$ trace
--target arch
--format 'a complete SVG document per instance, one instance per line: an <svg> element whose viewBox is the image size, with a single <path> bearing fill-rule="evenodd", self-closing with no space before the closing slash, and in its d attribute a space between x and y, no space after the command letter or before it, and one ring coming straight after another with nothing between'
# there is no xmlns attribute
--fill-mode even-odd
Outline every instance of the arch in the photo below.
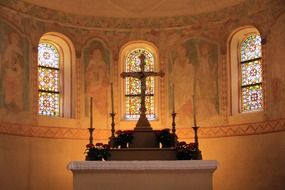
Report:
<svg viewBox="0 0 285 190"><path fill-rule="evenodd" d="M243 80L241 68L242 63L244 62L241 56L241 48L243 42L251 35L258 35L261 39L260 33L256 27L252 26L244 26L233 31L228 40L228 55L229 67L230 89L230 104L231 102L230 111L231 115L235 115L241 113L253 112L262 111L263 109L263 91L261 90L261 97L262 107L257 109L253 109L245 110L242 105L242 101L245 105L244 100L242 94L242 90L243 86L242 81ZM262 77L263 79L262 70L262 59L261 61L262 53L261 56L257 58L258 59L260 59L260 68L261 76L260 89L263 89L262 88ZM250 61L256 60L254 59L250 59L252 60L247 60ZM261 49L262 51L262 46Z"/></svg>
<svg viewBox="0 0 285 190"><path fill-rule="evenodd" d="M153 58L153 71L155 71L159 70L159 55L157 47L152 43L147 41L140 40L134 41L129 42L122 46L119 53L119 74L127 70L125 69L127 59L129 54L137 49L146 50L144 51L149 52L152 54ZM127 112L126 108L128 103L126 101L127 94L126 93L126 83L124 79L123 81L119 75L119 79L120 89L121 93L120 106L121 119L126 120L135 120L139 117L136 113L135 116L130 116L133 114L127 114ZM158 102L159 92L159 80L157 80L154 76L153 82L154 86L153 87L153 101L149 101L152 102L149 106L152 107L152 113L151 113L147 111L147 117L151 120L158 120L159 116L158 107L159 100Z"/></svg>
<svg viewBox="0 0 285 190"><path fill-rule="evenodd" d="M60 112L59 116L62 117L66 117L68 118L75 117L75 108L74 101L76 97L75 96L75 88L73 88L74 84L76 84L75 69L76 60L75 55L75 49L73 44L71 40L63 34L55 32L48 32L43 35L40 39L39 44L43 42L45 42L53 44L59 50L60 58L60 84L59 84L61 88L59 93L61 94L60 103Z"/></svg>

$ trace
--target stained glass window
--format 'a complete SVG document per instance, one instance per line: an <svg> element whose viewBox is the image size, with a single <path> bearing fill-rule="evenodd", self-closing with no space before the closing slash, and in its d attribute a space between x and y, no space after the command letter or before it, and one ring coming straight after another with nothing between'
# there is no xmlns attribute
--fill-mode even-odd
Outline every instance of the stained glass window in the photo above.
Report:
<svg viewBox="0 0 285 190"><path fill-rule="evenodd" d="M60 88L60 61L59 52L56 46L51 43L45 42L41 42L38 46L38 82L39 108L38 112L40 115L53 116L60 116L60 92L59 94Z"/></svg>
<svg viewBox="0 0 285 190"><path fill-rule="evenodd" d="M261 36L253 33L245 37L245 39L242 42L240 51L241 59L240 69L241 73L241 112L248 112L259 111L263 110L263 102L262 79L262 67L261 56L262 52L261 49L262 48L261 43Z"/></svg>
<svg viewBox="0 0 285 190"><path fill-rule="evenodd" d="M140 110L141 96L140 98L141 90L141 86L140 81L136 78L130 77L125 78L125 111L126 109L125 115L126 119L138 119L140 114ZM142 48L136 48L131 51L127 56L125 62L124 68L125 72L140 72L141 70L140 65L140 61L139 57L142 53L146 56L145 63L145 71L154 71L154 58L153 54L149 50ZM146 93L145 104L147 109L146 114L148 119L155 119L155 83L154 77L147 77L146 80Z"/></svg>

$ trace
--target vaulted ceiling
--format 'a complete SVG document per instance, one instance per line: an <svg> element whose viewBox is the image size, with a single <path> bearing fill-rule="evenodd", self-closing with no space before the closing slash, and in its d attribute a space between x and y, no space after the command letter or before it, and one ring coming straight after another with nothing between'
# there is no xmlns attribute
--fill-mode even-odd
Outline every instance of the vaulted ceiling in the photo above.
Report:
<svg viewBox="0 0 285 190"><path fill-rule="evenodd" d="M122 17L133 18L156 17L174 16L185 15L192 15L202 13L210 12L214 11L241 3L246 0L59 0L21 0L23 1L43 7L64 12L71 13L79 15L102 16L107 17Z"/></svg>

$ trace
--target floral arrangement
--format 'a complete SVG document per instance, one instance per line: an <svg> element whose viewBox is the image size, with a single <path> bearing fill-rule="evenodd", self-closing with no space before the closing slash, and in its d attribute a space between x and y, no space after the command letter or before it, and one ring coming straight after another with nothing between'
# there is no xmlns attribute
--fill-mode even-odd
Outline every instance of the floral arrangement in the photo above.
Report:
<svg viewBox="0 0 285 190"><path fill-rule="evenodd" d="M178 160L189 160L193 159L194 153L195 155L196 148L195 143L190 143L188 144L184 141L182 141L178 143L176 147L176 156Z"/></svg>
<svg viewBox="0 0 285 190"><path fill-rule="evenodd" d="M86 160L104 160L102 159L107 160L110 155L109 149L110 149L109 145L101 143L96 143L96 145L92 144L87 144L86 147L85 153L87 154L86 156Z"/></svg>
<svg viewBox="0 0 285 190"><path fill-rule="evenodd" d="M158 144L161 143L163 148L165 148L170 147L174 145L174 137L177 137L173 135L175 134L170 133L170 129L167 128L159 131L157 131L155 132L156 138L156 140Z"/></svg>
<svg viewBox="0 0 285 190"><path fill-rule="evenodd" d="M115 147L119 147L120 146L122 148L127 148L128 146L128 144L132 144L133 136L133 132L132 130L128 130L122 131L123 130L118 130L117 132L116 130L115 136L116 134L115 139Z"/></svg>

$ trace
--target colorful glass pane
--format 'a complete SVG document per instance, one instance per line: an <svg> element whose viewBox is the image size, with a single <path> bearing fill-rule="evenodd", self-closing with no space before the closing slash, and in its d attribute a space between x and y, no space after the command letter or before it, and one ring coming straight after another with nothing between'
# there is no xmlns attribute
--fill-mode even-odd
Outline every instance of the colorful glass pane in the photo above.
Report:
<svg viewBox="0 0 285 190"><path fill-rule="evenodd" d="M242 90L242 99L241 106L242 112L260 111L263 109L263 99L262 86L260 85L254 85L252 86L243 87Z"/></svg>
<svg viewBox="0 0 285 190"><path fill-rule="evenodd" d="M59 58L59 52L57 48L52 44L47 42L43 42L38 45L38 78L39 100L39 114L43 115L52 116L59 116L59 109L60 95L58 94L59 90L60 76L59 65L60 67Z"/></svg>
<svg viewBox="0 0 285 190"><path fill-rule="evenodd" d="M59 116L59 98L60 98L59 94L55 93L43 92L39 92L39 114L43 115L52 116Z"/></svg>
<svg viewBox="0 0 285 190"><path fill-rule="evenodd" d="M247 85L255 84L257 83L261 83L262 81L262 66L260 60L255 60L257 61L248 62L241 64L242 82L242 86Z"/></svg>
<svg viewBox="0 0 285 190"><path fill-rule="evenodd" d="M49 43L40 43L38 47L38 65L41 66L55 68L59 68L59 54L57 49L53 44Z"/></svg>
<svg viewBox="0 0 285 190"><path fill-rule="evenodd" d="M246 61L258 58L262 57L261 56L261 36L260 36L256 34L252 34L248 36L247 37L242 43L241 46L241 62Z"/></svg>
<svg viewBox="0 0 285 190"><path fill-rule="evenodd" d="M125 79L125 93L126 97L125 99L126 115L126 119L137 119L139 118L140 110L139 112L141 97L139 96L135 96L137 97L131 96L131 97L127 95L140 95L141 93L141 86L140 82L141 81L136 78L129 77ZM144 71L154 71L154 58L153 54L149 51L145 49L141 48L137 48L133 50L132 50L127 56L125 64L125 71L128 72L140 72L141 70L140 65L140 61L139 57L142 53L146 56L145 63L145 67ZM154 77L148 77L146 80L146 95L152 95L150 96L146 96L146 103L145 101L147 112L146 110L146 114L149 119L153 119L155 118L154 109L154 83L155 85Z"/></svg>
<svg viewBox="0 0 285 190"><path fill-rule="evenodd" d="M149 51L145 49L139 48L141 49L135 49L128 54L125 65L125 71L128 72L139 72L140 70L140 61L139 57L142 53L143 54L146 56L145 63L145 71L154 71L154 61L153 54Z"/></svg>
<svg viewBox="0 0 285 190"><path fill-rule="evenodd" d="M126 118L129 119L137 119L139 118L140 110L139 112L141 98L138 96L134 97L130 97L126 96Z"/></svg>
<svg viewBox="0 0 285 190"><path fill-rule="evenodd" d="M39 66L38 71L39 88L40 90L49 91L58 92L59 90L59 71L54 69L44 68L40 67Z"/></svg>
<svg viewBox="0 0 285 190"><path fill-rule="evenodd" d="M139 96L130 96L132 97L127 96L126 99L126 118L129 119L138 119L140 115L140 110L139 112L140 107L140 103L141 99ZM148 119L155 119L154 108L154 96L146 96L145 102L147 111L146 110L146 115Z"/></svg>
<svg viewBox="0 0 285 190"><path fill-rule="evenodd" d="M155 112L153 104L154 106L154 96L146 96L145 103L147 109L146 114L147 118L150 119L155 119Z"/></svg>
<svg viewBox="0 0 285 190"><path fill-rule="evenodd" d="M136 79L138 78L128 77L125 82L126 82L126 86L125 93L128 95L136 95L141 93L140 80Z"/></svg>
<svg viewBox="0 0 285 190"><path fill-rule="evenodd" d="M155 94L154 93L154 77L148 77L146 80L146 94L151 95Z"/></svg>

